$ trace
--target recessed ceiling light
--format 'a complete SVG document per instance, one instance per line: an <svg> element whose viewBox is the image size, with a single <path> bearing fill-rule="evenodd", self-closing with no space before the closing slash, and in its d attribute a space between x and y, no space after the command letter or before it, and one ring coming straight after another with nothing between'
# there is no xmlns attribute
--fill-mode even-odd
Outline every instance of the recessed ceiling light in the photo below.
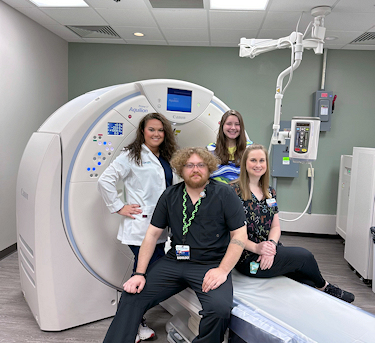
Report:
<svg viewBox="0 0 375 343"><path fill-rule="evenodd" d="M210 9L231 10L265 10L267 6L268 2L268 0L229 0L231 1L225 0L210 0Z"/></svg>
<svg viewBox="0 0 375 343"><path fill-rule="evenodd" d="M143 37L144 35L144 34L139 32L135 32L134 35L138 37Z"/></svg>
<svg viewBox="0 0 375 343"><path fill-rule="evenodd" d="M83 0L29 0L37 6L40 7L88 7L89 5Z"/></svg>
<svg viewBox="0 0 375 343"><path fill-rule="evenodd" d="M336 36L329 36L324 38L326 39L324 40L330 41L338 39L338 37Z"/></svg>

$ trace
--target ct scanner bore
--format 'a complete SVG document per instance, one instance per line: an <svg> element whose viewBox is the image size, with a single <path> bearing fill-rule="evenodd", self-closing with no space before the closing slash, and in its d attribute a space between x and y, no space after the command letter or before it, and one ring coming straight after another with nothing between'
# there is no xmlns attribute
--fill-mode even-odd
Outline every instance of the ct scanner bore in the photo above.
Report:
<svg viewBox="0 0 375 343"><path fill-rule="evenodd" d="M17 239L22 290L32 312L41 329L47 331L58 331L108 317L113 316L116 311L119 291L132 272L133 257L130 249L116 240L120 217L109 213L97 190L97 180L102 172L120 152L122 148L134 139L137 126L141 118L149 112L160 112L171 122L180 147L193 146L205 146L209 143L215 141L221 117L229 108L208 89L185 81L162 79L155 79L108 87L89 92L72 100L53 113L31 137L22 156L17 181L16 209L17 217Z"/></svg>

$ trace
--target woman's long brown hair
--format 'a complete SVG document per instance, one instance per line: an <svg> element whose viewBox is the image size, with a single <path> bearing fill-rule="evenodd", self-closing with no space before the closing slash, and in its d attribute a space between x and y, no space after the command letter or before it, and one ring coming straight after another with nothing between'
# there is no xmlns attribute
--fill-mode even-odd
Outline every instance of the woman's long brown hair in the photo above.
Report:
<svg viewBox="0 0 375 343"><path fill-rule="evenodd" d="M136 162L140 166L142 162L141 157L142 144L145 142L144 135L144 129L148 121L152 119L157 119L162 123L164 132L164 141L160 144L159 149L160 156L169 162L173 154L177 149L177 145L173 131L170 123L165 116L159 113L150 113L143 117L138 126L136 134L136 139L131 143L123 149L129 151L130 158Z"/></svg>
<svg viewBox="0 0 375 343"><path fill-rule="evenodd" d="M223 131L223 127L228 117L232 115L236 116L238 118L240 125L240 133L236 140L236 149L234 153L234 162L237 167L240 165L242 155L245 150L247 145L243 119L241 114L235 110L229 110L225 112L221 119L218 135L217 136L215 154L220 160L223 165L228 164L230 160L228 159L230 158L227 145L226 137Z"/></svg>
<svg viewBox="0 0 375 343"><path fill-rule="evenodd" d="M251 198L250 179L246 168L246 164L248 157L249 153L254 150L262 150L265 154L266 161L267 167L266 171L261 177L259 181L259 186L261 187L263 194L267 199L272 197L269 192L269 179L270 175L268 153L264 146L259 144L254 144L248 147L247 147L243 155L241 160L240 171L240 176L238 180L239 188L240 186L241 196L243 200L250 200Z"/></svg>

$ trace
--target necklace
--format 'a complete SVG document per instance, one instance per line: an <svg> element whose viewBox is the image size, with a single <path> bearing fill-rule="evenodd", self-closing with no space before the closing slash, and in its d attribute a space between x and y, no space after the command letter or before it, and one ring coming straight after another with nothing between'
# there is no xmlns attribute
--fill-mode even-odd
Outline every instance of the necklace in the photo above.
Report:
<svg viewBox="0 0 375 343"><path fill-rule="evenodd" d="M193 219L194 219L200 205L203 196L199 198L199 199L196 203L194 209L190 218L188 220L186 211L187 209L186 204L187 198L186 185L183 191L183 232L184 238L187 233Z"/></svg>

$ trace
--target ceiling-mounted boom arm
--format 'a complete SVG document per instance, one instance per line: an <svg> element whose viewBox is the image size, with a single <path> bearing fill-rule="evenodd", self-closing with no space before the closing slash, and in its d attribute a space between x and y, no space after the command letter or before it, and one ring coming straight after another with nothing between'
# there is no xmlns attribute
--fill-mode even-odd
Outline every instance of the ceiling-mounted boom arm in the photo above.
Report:
<svg viewBox="0 0 375 343"><path fill-rule="evenodd" d="M275 99L275 108L273 130L273 134L271 140L271 144L285 144L285 140L288 136L288 132L279 132L282 101L283 95L292 78L294 70L298 68L302 60L303 49L313 49L316 54L322 54L325 34L324 20L325 16L331 12L331 8L327 6L322 6L311 9L311 14L315 17L313 22L309 24L304 34L297 32L293 32L288 36L276 40L266 39L251 39L241 38L240 43L240 57L246 57L253 58L263 53L279 49L291 47L291 65L280 74L277 80ZM311 34L311 38L304 39L304 37L312 23ZM286 75L290 75L287 84L283 90L283 80Z"/></svg>

